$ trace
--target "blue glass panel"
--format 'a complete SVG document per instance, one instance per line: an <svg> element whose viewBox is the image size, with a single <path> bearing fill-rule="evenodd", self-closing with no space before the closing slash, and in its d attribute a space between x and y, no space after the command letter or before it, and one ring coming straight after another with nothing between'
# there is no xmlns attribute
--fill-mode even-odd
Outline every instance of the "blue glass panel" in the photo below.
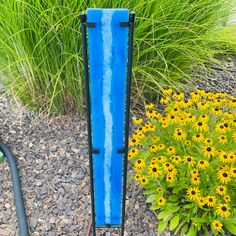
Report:
<svg viewBox="0 0 236 236"><path fill-rule="evenodd" d="M124 144L124 129L125 107L127 50L128 32L128 27L120 27L120 22L128 22L128 9L88 9L87 14L87 22L94 22L96 26L88 29L89 62L90 66L90 89L91 101L92 135L93 147L101 152L93 155L94 173L95 204L96 222L96 226L103 226L107 224L116 225L121 225L122 189L122 184L123 162L124 155L116 153L118 149L122 149Z"/></svg>

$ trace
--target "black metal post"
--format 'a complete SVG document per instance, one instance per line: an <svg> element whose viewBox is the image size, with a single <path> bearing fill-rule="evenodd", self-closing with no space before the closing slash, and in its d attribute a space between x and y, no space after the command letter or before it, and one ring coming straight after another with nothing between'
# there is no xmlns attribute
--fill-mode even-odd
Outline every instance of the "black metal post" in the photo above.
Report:
<svg viewBox="0 0 236 236"><path fill-rule="evenodd" d="M87 112L86 110L87 116L87 123L88 141L89 155L90 175L90 183L91 199L92 219L93 236L96 236L95 217L94 193L93 172L92 148L91 124L91 108L90 95L89 78L88 65L87 44L86 22L87 16L83 12L80 16L81 26L82 40L84 68L85 84L86 98Z"/></svg>
<svg viewBox="0 0 236 236"><path fill-rule="evenodd" d="M129 133L129 129L130 109L130 101L131 87L132 67L132 63L133 45L134 25L135 17L135 13L131 12L129 16L129 35L128 50L127 71L127 75L126 96L126 100L125 121L125 144L124 163L123 184L123 189L122 210L122 215L121 232L121 236L125 235L124 234L125 214L126 198L126 194L127 174L127 161L128 151Z"/></svg>

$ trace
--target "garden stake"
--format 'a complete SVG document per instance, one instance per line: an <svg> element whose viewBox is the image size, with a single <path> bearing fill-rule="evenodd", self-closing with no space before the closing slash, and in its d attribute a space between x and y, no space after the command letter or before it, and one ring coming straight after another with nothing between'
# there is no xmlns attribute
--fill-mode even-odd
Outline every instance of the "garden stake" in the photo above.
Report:
<svg viewBox="0 0 236 236"><path fill-rule="evenodd" d="M87 14L83 13L80 15L81 25L83 54L87 115L88 144L89 152L90 174L90 180L91 202L92 214L87 233L86 235L90 235L92 228L93 236L96 236L96 228L120 228L121 235L124 236L125 210L126 189L127 177L127 156L128 150L129 128L130 98L132 67L133 37L134 29L134 22L135 16L134 12L128 13L127 9L88 9ZM96 99L98 99L95 106L93 94L94 83L103 79L102 83L103 88L110 88L110 93L108 93L110 100L117 104L121 103L121 112L124 104L124 117L122 138L122 147L117 148L116 153L112 156L113 144L106 146L106 139L113 137L100 134L100 142L104 137L104 142L105 148L95 144L96 138L96 130L101 128L103 124L102 122L95 124L100 127L94 127L95 122L97 117L102 118L97 115L103 111L102 117L105 124L102 131L109 133L109 124L112 132L114 128L113 120L106 122L109 117L110 108L105 110L106 104L111 105L104 99L107 89L101 96L97 95ZM106 182L106 172L110 173L108 180L110 181L112 177L112 168L111 164L116 161L121 161L123 167L121 181L121 185L113 186ZM124 98L118 94L114 95L117 91L111 96L112 92L110 87L105 87L107 82L110 86L117 81L112 80L112 72L119 69L115 67L111 68L117 60L121 65L120 71L115 71L114 76L118 77L120 84L124 78ZM105 162L104 166L111 169L104 168L104 178L101 178L95 182L95 178L101 170L97 170L98 164L101 160ZM117 200L116 196L120 197L112 192L112 187L116 187L122 191L121 201ZM101 201L96 205L96 198L104 189L104 194L100 199L104 198L104 205ZM111 165L106 165L106 149L111 150L108 162ZM116 118L123 115L117 112L119 108L113 104L116 110ZM100 193L96 195L96 184L104 188L98 188ZM102 98L103 107L96 111ZM112 37L112 32L117 34L117 37L113 42ZM118 56L114 59L112 57L115 50ZM99 93L100 85L95 85L96 89ZM96 81L93 81L94 72L96 72ZM118 207L114 208L114 204L120 205L118 212ZM94 70L94 64L100 66ZM122 17L127 17L127 20L122 21ZM108 77L105 75L112 70ZM88 28L88 42L87 39L87 26ZM88 58L88 49L91 49L89 52L89 61ZM104 58L98 58L101 54ZM96 49L96 53L91 48ZM127 54L127 59L123 56ZM115 85L113 89L120 85ZM99 46L102 46L103 52ZM121 62L121 53L123 57ZM96 116L92 116L97 112ZM103 63L101 67L101 60ZM110 192L108 194L107 188ZM124 46L125 42L127 46ZM113 118L111 113L111 119Z"/></svg>

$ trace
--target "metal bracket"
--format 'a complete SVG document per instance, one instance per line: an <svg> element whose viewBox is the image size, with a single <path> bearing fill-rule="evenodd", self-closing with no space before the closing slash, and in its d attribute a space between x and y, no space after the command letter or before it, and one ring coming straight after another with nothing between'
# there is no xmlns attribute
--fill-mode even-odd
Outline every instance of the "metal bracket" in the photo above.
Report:
<svg viewBox="0 0 236 236"><path fill-rule="evenodd" d="M90 28L94 28L96 26L95 22L86 22L86 26Z"/></svg>
<svg viewBox="0 0 236 236"><path fill-rule="evenodd" d="M118 154L122 154L125 153L125 149L123 147L122 149L118 149L117 152Z"/></svg>
<svg viewBox="0 0 236 236"><path fill-rule="evenodd" d="M96 149L92 149L92 154L99 154L100 152L100 151Z"/></svg>
<svg viewBox="0 0 236 236"><path fill-rule="evenodd" d="M120 27L129 27L130 26L130 22L120 22Z"/></svg>

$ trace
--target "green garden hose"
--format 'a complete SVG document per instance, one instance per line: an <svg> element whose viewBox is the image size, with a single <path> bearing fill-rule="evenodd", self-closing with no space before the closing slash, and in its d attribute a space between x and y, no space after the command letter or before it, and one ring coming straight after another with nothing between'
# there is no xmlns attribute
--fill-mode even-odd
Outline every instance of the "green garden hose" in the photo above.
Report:
<svg viewBox="0 0 236 236"><path fill-rule="evenodd" d="M16 207L16 212L19 230L19 236L29 236L29 233L27 220L24 203L23 197L21 189L20 180L16 161L11 151L4 143L0 142L0 150L2 153L0 156L1 159L2 154L6 157L10 170L11 175L13 192L15 205Z"/></svg>

